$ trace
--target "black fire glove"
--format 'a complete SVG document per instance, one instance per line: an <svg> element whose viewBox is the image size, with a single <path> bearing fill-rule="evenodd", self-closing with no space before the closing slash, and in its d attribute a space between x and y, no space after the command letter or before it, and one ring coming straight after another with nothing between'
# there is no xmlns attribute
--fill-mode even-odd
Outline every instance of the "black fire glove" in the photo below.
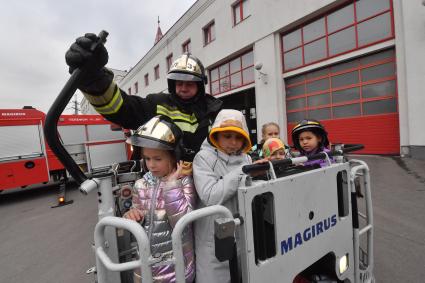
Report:
<svg viewBox="0 0 425 283"><path fill-rule="evenodd" d="M82 91L90 94L101 95L105 92L110 85L113 79L113 73L104 67L108 61L108 52L102 43L93 52L90 49L92 45L99 40L98 36L88 32L85 36L77 38L75 43L73 43L65 55L66 62L69 67L69 73L71 74L77 68L86 67L86 74L82 77L78 88Z"/></svg>

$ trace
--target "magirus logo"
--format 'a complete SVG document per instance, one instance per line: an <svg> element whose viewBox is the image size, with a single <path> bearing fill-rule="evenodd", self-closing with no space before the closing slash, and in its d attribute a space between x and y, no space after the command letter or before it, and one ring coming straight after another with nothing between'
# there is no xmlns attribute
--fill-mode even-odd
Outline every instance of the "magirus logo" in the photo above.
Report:
<svg viewBox="0 0 425 283"><path fill-rule="evenodd" d="M301 231L293 236L288 237L288 239L281 241L281 255L286 254L293 249L299 246L322 233L323 233L335 226L337 223L337 218L335 214L329 217L320 221L314 225L308 227L303 231Z"/></svg>

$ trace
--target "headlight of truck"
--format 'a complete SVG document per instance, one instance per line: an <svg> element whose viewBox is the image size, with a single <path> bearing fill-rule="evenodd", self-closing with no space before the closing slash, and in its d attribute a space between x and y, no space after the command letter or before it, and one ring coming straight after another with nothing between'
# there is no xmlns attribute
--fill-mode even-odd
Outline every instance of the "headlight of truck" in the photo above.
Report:
<svg viewBox="0 0 425 283"><path fill-rule="evenodd" d="M345 255L340 258L339 259L339 273L342 274L347 270L349 265L348 258L348 254Z"/></svg>

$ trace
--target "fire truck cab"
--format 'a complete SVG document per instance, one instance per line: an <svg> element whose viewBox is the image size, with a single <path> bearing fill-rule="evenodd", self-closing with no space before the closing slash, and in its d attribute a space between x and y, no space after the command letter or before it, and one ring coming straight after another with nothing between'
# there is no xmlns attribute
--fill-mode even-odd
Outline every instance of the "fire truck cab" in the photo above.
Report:
<svg viewBox="0 0 425 283"><path fill-rule="evenodd" d="M24 109L0 109L0 191L24 187L31 185L57 181L68 176L64 167L45 141L43 130L46 116L43 112L29 107ZM109 166L113 163L126 161L130 153L125 142L125 137L122 131L113 131L112 124L99 115L61 115L58 124L58 132L62 143L77 164L81 167L84 172L91 173Z"/></svg>
<svg viewBox="0 0 425 283"><path fill-rule="evenodd" d="M50 178L50 170L54 171L63 168L60 163L53 162L49 165L49 157L52 157L44 142L42 127L44 123L45 115L44 113L35 109L2 109L0 112L0 190L25 186L38 183L48 182Z"/></svg>

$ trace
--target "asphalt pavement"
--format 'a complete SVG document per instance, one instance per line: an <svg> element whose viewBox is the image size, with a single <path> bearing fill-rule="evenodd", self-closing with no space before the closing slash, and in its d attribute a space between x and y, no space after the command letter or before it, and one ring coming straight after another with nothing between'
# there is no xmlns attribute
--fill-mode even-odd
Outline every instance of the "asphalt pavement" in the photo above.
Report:
<svg viewBox="0 0 425 283"><path fill-rule="evenodd" d="M0 196L0 283L7 283L51 283L94 282L93 277L85 274L86 270L96 264L91 247L93 240L93 233L97 218L97 203L96 192L84 197L75 187L67 192L67 200L74 200L73 204L56 208L50 208L56 204L57 192L57 186L50 186Z"/></svg>
<svg viewBox="0 0 425 283"><path fill-rule="evenodd" d="M374 236L375 267L374 272L377 282L394 283L398 282L413 283L425 282L425 161L406 158L402 159L398 157L383 157L370 156L358 158L367 162L371 171L371 183L375 225Z"/></svg>
<svg viewBox="0 0 425 283"><path fill-rule="evenodd" d="M78 192L75 188L68 190L67 199L75 200L73 204L57 208L51 208L56 202L57 186L46 187L4 195L0 195L0 283L28 282L35 283L59 283L94 282L92 276L84 274L86 270L93 265L95 261L91 245L93 241L93 232L97 219L97 204L96 193L85 196ZM371 170L371 181L375 227L374 231L375 273L376 282L425 282L425 161L392 157L364 156L353 156L353 158L361 159L367 162Z"/></svg>

